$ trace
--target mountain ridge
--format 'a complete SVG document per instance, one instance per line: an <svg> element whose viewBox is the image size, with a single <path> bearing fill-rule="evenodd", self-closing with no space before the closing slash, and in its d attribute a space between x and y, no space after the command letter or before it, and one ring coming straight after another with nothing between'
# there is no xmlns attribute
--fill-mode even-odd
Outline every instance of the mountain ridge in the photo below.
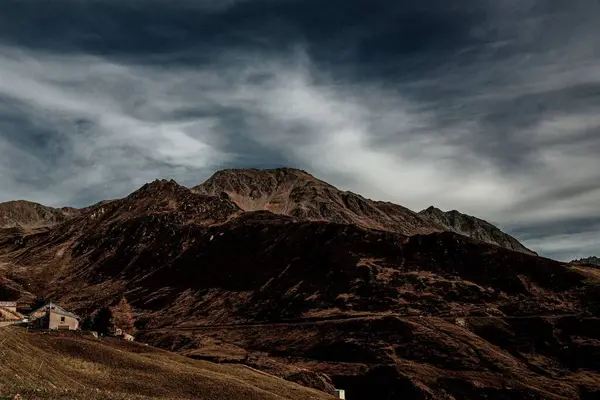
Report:
<svg viewBox="0 0 600 400"><path fill-rule="evenodd" d="M294 168L277 168L273 169L225 169L216 172L204 182L189 189L194 193L230 199L241 211L267 211L300 219L353 224L369 229L385 230L410 235L449 231L465 235L482 241L529 254L538 254L523 245L516 239L484 220L455 211L445 212L432 206L418 213L391 202L371 200L349 191L342 191L303 170ZM20 200L0 204L0 228L38 229L53 226L89 210L105 206L119 200L105 200L81 209L69 207L55 208L28 201ZM150 187L157 186L156 194L172 185L187 189L173 180L157 179L134 192Z"/></svg>
<svg viewBox="0 0 600 400"><path fill-rule="evenodd" d="M279 214L314 220L326 220L334 222L355 224L364 228L386 230L407 235L424 234L445 231L450 231L513 250L531 254L538 254L522 245L518 240L486 221L454 210L446 213L432 206L417 213L402 206L389 202L370 200L349 191L342 191L303 170L291 168L277 169L231 169L218 171L203 183L192 188L195 192L213 195L224 193L244 211L266 210Z"/></svg>
<svg viewBox="0 0 600 400"><path fill-rule="evenodd" d="M52 225L66 221L73 215L77 214L78 210L70 207L56 208L45 206L38 203L22 200L17 200L0 203L0 228L39 228Z"/></svg>
<svg viewBox="0 0 600 400"><path fill-rule="evenodd" d="M502 231L491 223L476 217L461 213L456 210L445 212L431 205L430 207L418 213L444 227L444 229L480 240L506 248L528 254L537 255L537 253L525 247L517 239Z"/></svg>
<svg viewBox="0 0 600 400"><path fill-rule="evenodd" d="M569 263L572 264L579 264L590 265L599 266L600 268L600 257L594 256L590 256L590 257L573 260Z"/></svg>
<svg viewBox="0 0 600 400"><path fill-rule="evenodd" d="M306 220L321 220L339 223L355 224L365 228L395 231L406 234L429 233L440 230L411 211L401 206L393 205L388 206L396 209L394 214L387 213L379 207L378 203L351 192L342 191L302 170L290 168L261 170L256 169L244 170L224 170L216 173L203 183L190 189L195 192L213 195L217 195L224 192L244 211L257 211L262 210Z"/></svg>

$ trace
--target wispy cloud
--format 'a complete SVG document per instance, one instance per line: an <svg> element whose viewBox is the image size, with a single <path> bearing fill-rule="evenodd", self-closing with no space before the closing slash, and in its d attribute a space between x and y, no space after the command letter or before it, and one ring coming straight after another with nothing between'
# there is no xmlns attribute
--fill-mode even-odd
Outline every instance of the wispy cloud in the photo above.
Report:
<svg viewBox="0 0 600 400"><path fill-rule="evenodd" d="M160 121L160 114L169 111L170 90L176 89L178 83L169 78L169 72L157 73L143 68L114 64L97 57L81 56L33 55L4 48L0 57L0 95L11 103L21 104L21 107L5 110L5 114L11 113L14 120L20 118L35 126L26 127L21 124L3 127L1 147L5 153L29 151L27 164L47 163L50 156L57 156L37 179L50 183L46 197L55 192L61 196L50 202L62 201L66 203L77 201L78 191L98 187L93 197L118 195L159 175L184 173L189 170L212 170L221 162L227 162L229 156L215 147L211 142L216 135L213 117L208 115L187 121ZM45 129L44 135L24 148L20 148L20 136L36 134L22 129ZM12 187L18 193L26 193L29 185L10 181L14 171L6 171L3 187ZM15 196L11 191L3 192L2 197Z"/></svg>

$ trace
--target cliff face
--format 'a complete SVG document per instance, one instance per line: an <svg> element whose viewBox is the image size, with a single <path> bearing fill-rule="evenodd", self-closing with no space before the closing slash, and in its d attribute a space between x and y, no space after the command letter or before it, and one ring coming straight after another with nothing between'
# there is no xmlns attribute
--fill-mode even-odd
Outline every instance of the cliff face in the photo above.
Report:
<svg viewBox="0 0 600 400"><path fill-rule="evenodd" d="M137 314L140 340L196 358L244 363L300 383L330 391L329 375L336 386L347 390L349 400L367 398L476 399L483 398L562 399L593 398L600 383L599 346L600 278L596 268L562 263L489 244L452 231L402 234L414 224L395 229L390 215L398 206L358 198L356 207L343 202L344 193L303 173L276 170L263 175L254 171L231 172L191 190L170 181L154 181L125 198L88 207L61 224L34 232L12 229L0 230L0 273L13 299L34 295L49 298L84 316L105 305L113 305L125 295ZM418 226L431 228L431 221L417 215ZM387 229L371 229L371 223L390 223ZM286 174L297 176L291 182Z"/></svg>
<svg viewBox="0 0 600 400"><path fill-rule="evenodd" d="M503 232L495 226L486 221L480 219L469 215L463 214L455 210L445 212L432 206L420 212L418 214L435 224L439 225L445 230L461 234L488 243L493 244L516 251L528 254L536 255L537 253L527 248L523 245L515 238Z"/></svg>

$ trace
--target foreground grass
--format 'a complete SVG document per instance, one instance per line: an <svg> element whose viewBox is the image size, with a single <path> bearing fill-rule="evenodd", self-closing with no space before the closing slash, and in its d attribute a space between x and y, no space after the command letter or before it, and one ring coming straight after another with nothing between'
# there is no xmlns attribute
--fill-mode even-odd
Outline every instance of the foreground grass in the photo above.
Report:
<svg viewBox="0 0 600 400"><path fill-rule="evenodd" d="M190 359L141 344L112 339L97 339L77 333L66 332L44 333L29 333L18 327L0 328L0 397L20 394L22 399L133 399L280 399L331 399L329 395L238 365L221 365Z"/></svg>

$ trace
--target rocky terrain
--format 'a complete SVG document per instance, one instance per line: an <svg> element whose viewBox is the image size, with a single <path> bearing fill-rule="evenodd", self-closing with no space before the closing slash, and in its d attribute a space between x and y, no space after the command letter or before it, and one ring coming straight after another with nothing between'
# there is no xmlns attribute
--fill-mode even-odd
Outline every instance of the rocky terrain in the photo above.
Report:
<svg viewBox="0 0 600 400"><path fill-rule="evenodd" d="M592 257L584 258L580 259L571 261L571 264L575 264L593 266L600 266L600 258L595 256L590 256Z"/></svg>
<svg viewBox="0 0 600 400"><path fill-rule="evenodd" d="M54 300L84 316L104 305L114 305L124 294L137 312L138 339L198 359L245 364L331 394L333 386L347 389L347 399L381 398L390 399L558 399L597 398L600 385L600 275L597 268L561 263L466 236L402 207L368 200L350 193L342 192L300 170L222 171L192 191L172 181L155 181L122 199L90 206L53 227L31 232L13 229L0 230L0 272L6 300L28 301L34 295Z"/></svg>
<svg viewBox="0 0 600 400"><path fill-rule="evenodd" d="M455 210L445 212L432 206L418 213L423 217L441 226L445 230L458 233L466 236L509 249L529 254L536 255L536 253L522 245L518 240L502 231L488 222L475 217L463 214Z"/></svg>
<svg viewBox="0 0 600 400"><path fill-rule="evenodd" d="M342 191L314 177L305 171L287 168L268 170L249 169L241 170L227 170L219 171L204 183L193 188L194 192L212 195L225 194L244 211L257 211L262 210L313 221L325 221L356 225L369 229L385 230L410 235L447 231L457 233L513 250L535 255L536 253L522 245L519 241L488 222L456 211L444 212L432 206L418 213L392 203L369 200L351 192Z"/></svg>
<svg viewBox="0 0 600 400"><path fill-rule="evenodd" d="M65 221L77 213L76 209L66 207L61 209L47 207L36 203L25 201L9 201L11 202L0 203L0 228L11 228L15 227L22 228L37 228L47 226L51 226Z"/></svg>
<svg viewBox="0 0 600 400"><path fill-rule="evenodd" d="M418 214L404 207L390 203L371 201L351 192L341 191L331 185L316 178L304 171L290 168L268 170L249 169L243 170L220 170L204 183L193 188L193 192L217 196L224 194L245 211L269 211L273 213L310 221L324 221L345 224L351 224L370 229L387 230L408 235L429 233L442 231L443 227L422 217Z"/></svg>

